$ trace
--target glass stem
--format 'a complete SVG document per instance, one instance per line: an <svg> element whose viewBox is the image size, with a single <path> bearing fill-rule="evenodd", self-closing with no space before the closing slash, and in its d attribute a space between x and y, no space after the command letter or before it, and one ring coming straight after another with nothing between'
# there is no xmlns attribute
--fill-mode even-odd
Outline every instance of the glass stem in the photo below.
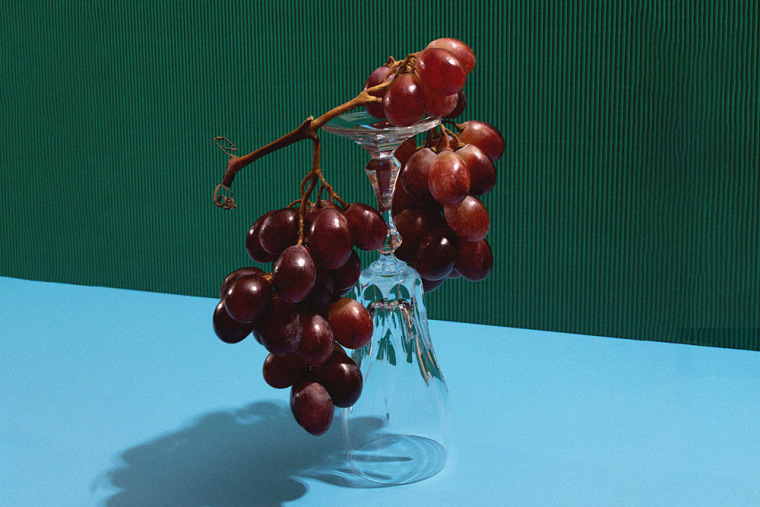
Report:
<svg viewBox="0 0 760 507"><path fill-rule="evenodd" d="M401 238L396 228L392 215L392 199L400 168L398 161L392 156L373 156L365 169L372 184L379 210L387 224L388 230L384 244L378 251L381 255L380 262L392 261L393 253L401 243Z"/></svg>

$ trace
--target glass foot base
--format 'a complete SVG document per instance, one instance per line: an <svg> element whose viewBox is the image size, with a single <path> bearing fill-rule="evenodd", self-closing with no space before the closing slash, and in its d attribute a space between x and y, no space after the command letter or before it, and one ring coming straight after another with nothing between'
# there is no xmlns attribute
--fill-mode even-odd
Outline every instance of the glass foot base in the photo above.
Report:
<svg viewBox="0 0 760 507"><path fill-rule="evenodd" d="M437 442L429 438L407 435L385 435L366 443L349 454L349 464L352 470L359 476L369 481L389 485L396 485L407 484L427 479L439 473L445 466L447 455L445 448Z"/></svg>

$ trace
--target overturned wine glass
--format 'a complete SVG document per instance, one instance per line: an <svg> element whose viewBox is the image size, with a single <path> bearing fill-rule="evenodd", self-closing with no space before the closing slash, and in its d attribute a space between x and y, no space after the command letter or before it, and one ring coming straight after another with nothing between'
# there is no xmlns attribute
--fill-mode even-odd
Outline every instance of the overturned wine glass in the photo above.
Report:
<svg viewBox="0 0 760 507"><path fill-rule="evenodd" d="M390 485L412 483L432 477L444 468L447 456L449 414L447 405L448 389L432 346L423 298L422 281L417 271L393 255L401 240L391 214L392 198L400 167L392 152L405 141L440 124L440 119L426 118L408 127L397 127L384 120L379 120L362 111L343 114L324 125L323 130L352 140L367 150L371 158L365 169L375 193L378 208L389 227L384 245L379 250L380 258L362 272L355 290L356 299L368 308L373 315L374 331L372 340L364 347L354 350L352 356L362 372L364 383L362 395L355 405L341 411L342 427L349 467L359 476L375 483Z"/></svg>

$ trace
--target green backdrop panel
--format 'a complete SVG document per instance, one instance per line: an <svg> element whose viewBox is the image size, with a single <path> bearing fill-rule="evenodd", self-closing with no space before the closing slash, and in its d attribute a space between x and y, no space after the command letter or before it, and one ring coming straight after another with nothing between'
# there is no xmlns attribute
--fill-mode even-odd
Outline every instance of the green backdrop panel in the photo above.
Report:
<svg viewBox="0 0 760 507"><path fill-rule="evenodd" d="M310 165L309 146L294 146L269 156L239 174L234 186L239 208L228 213L213 206L210 194L224 173L225 157L214 145L213 136L227 136L245 153L291 130L309 115L318 115L358 93L367 74L391 54L399 58L441 36L457 36L474 47L479 61L467 84L468 108L463 118L489 121L505 134L508 150L498 164L499 184L485 200L493 219L494 272L486 282L451 281L426 299L432 318L633 338L759 349L760 345L760 189L758 2L561 2L384 1L380 2L123 2L17 3L4 6L0 25L0 184L3 191L0 227L0 275L213 297L224 274L249 262L244 249L245 233L258 215L296 199L299 182ZM356 145L324 134L323 163L327 176L345 199L373 202L363 169L366 156Z"/></svg>

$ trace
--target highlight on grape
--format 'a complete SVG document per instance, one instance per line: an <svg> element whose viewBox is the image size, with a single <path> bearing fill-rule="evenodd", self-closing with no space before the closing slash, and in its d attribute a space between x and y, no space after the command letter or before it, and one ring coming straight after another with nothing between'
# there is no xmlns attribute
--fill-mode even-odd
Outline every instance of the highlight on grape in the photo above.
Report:
<svg viewBox="0 0 760 507"><path fill-rule="evenodd" d="M224 343L238 343L250 335L269 351L261 370L265 382L275 389L290 389L290 407L296 422L312 435L323 435L332 423L335 407L352 407L361 396L363 378L359 368L345 350L367 346L373 335L372 315L363 305L348 296L360 277L361 265L357 250L376 251L386 242L387 226L378 210L363 203L344 201L325 178L320 163L321 146L317 132L327 122L345 112L364 107L369 114L398 127L410 126L427 116L443 118L440 126L428 132L419 147L414 137L405 142L394 152L402 167L393 197L392 215L402 240L394 255L414 267L422 277L425 293L437 289L448 279L483 280L490 274L493 263L492 251L486 239L490 229L490 217L480 198L492 190L496 181L496 163L505 150L504 138L495 127L483 121L454 122L465 111L466 99L463 89L477 59L469 45L452 37L433 40L427 47L398 61L392 57L369 74L361 94L317 118L307 118L300 126L269 144L242 157L235 154L237 148L225 138L216 138L217 145L230 156L222 183L214 191L214 204L227 210L236 207L230 187L238 171L267 154L303 140L313 142L312 165L300 183L298 199L281 209L267 211L253 222L244 244L251 260L262 265L272 264L268 270L252 266L242 267L227 274L220 287L220 300L213 312L213 329Z"/></svg>

